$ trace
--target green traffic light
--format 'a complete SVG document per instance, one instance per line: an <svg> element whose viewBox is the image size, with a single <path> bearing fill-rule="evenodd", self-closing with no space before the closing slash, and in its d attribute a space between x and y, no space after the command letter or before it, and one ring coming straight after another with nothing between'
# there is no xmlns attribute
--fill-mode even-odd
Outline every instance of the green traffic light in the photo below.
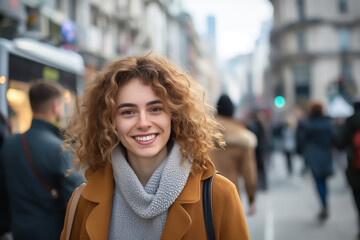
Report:
<svg viewBox="0 0 360 240"><path fill-rule="evenodd" d="M274 105L278 108L280 108L284 107L286 102L284 97L282 96L279 96L275 97L274 101Z"/></svg>

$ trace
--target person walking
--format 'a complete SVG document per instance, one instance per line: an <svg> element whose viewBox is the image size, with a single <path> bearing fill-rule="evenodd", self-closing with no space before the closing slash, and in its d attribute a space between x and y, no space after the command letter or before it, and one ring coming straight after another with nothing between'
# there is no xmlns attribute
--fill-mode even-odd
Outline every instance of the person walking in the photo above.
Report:
<svg viewBox="0 0 360 240"><path fill-rule="evenodd" d="M336 144L338 148L346 150L348 163L347 165L346 174L347 180L352 190L354 200L357 211L358 219L358 239L360 239L360 99L356 99L353 103L354 112L353 115L347 118L342 126L340 131L336 138Z"/></svg>
<svg viewBox="0 0 360 240"><path fill-rule="evenodd" d="M2 165L0 164L0 240L5 240L10 239L11 236L10 231L10 215L8 198L6 188L4 176L2 173L2 168L1 170ZM10 126L6 117L0 112L0 149L5 139L10 133ZM0 157L0 162L1 164L1 155Z"/></svg>
<svg viewBox="0 0 360 240"><path fill-rule="evenodd" d="M225 149L211 152L210 156L217 170L224 176L233 182L238 190L239 193L241 193L237 178L243 177L249 205L247 215L253 215L256 211L256 207L255 200L257 180L257 173L255 155L255 148L257 144L257 139L255 135L244 126L244 125L233 118L234 110L234 106L228 95L224 94L220 96L220 97L217 103L217 112L216 119L224 129L223 128L224 139L226 143Z"/></svg>
<svg viewBox="0 0 360 240"><path fill-rule="evenodd" d="M254 133L257 139L257 144L255 150L255 155L257 170L257 174L258 178L257 183L257 189L266 191L268 188L267 166L268 144L268 140L265 127L261 119L261 115L260 111L254 110L249 114L247 122L247 128L253 133Z"/></svg>
<svg viewBox="0 0 360 240"><path fill-rule="evenodd" d="M33 112L33 117L30 129L23 134L15 134L6 138L0 151L2 170L0 174L4 176L9 200L9 205L11 221L11 230L14 240L21 239L21 240L32 239L59 239L66 210L66 204L70 197L74 189L84 181L83 177L75 173L73 173L67 176L67 170L73 168L73 160L70 152L63 152L61 144L64 142L59 135L58 121L63 117L64 111L64 104L63 89L57 84L43 80L38 80L30 86L29 97L31 108ZM51 192L47 187L52 187Z"/></svg>
<svg viewBox="0 0 360 240"><path fill-rule="evenodd" d="M86 170L85 175L88 181L78 201L74 217L69 219L70 212L68 208L61 239L66 239L68 233L70 239L206 239L208 235L205 227L202 190L204 181L212 177L211 203L212 207L213 232L215 239L250 239L239 196L234 184L219 174L215 174L215 168L209 157L209 153L216 145L223 146L222 136L203 89L196 82L166 59L149 54L144 56L122 58L114 61L98 74L90 86L86 89L77 112L69 125L67 143L74 149L76 165ZM72 207L73 196L68 204Z"/></svg>
<svg viewBox="0 0 360 240"><path fill-rule="evenodd" d="M318 220L322 222L326 220L329 214L328 209L327 195L328 191L327 184L327 180L333 173L332 151L333 141L335 134L335 128L331 120L324 115L322 103L315 101L309 102L308 119L305 124L304 129L304 156L312 173L316 185L317 193L319 194L321 205L321 210L318 216Z"/></svg>
<svg viewBox="0 0 360 240"><path fill-rule="evenodd" d="M304 128L306 121L306 116L303 109L301 107L297 107L295 110L295 115L297 120L296 123L296 130L295 134L296 144L296 153L302 158L303 162L303 164L302 168L300 172L302 176L306 176L305 175L308 171L308 165L306 160L304 156L304 151L303 146L305 145L304 138L304 132L305 134Z"/></svg>
<svg viewBox="0 0 360 240"><path fill-rule="evenodd" d="M283 150L286 160L286 161L288 176L292 176L293 174L293 157L295 153L296 147L296 130L295 123L292 117L288 116L285 121L284 125L282 128L282 133L281 131L283 146Z"/></svg>

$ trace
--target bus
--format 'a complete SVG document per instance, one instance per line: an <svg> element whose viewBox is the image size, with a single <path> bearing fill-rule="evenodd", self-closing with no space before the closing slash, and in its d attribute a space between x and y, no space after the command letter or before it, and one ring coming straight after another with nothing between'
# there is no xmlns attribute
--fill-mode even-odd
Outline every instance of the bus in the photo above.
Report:
<svg viewBox="0 0 360 240"><path fill-rule="evenodd" d="M40 79L56 82L63 86L65 90L65 116L68 115L74 111L77 96L83 91L84 59L77 53L59 48L33 39L23 38L19 38L11 40L0 38L0 112L9 122L11 129L11 133L22 133L28 130L31 124L32 114L28 97L28 91L30 83L35 80ZM65 117L60 123L65 124Z"/></svg>

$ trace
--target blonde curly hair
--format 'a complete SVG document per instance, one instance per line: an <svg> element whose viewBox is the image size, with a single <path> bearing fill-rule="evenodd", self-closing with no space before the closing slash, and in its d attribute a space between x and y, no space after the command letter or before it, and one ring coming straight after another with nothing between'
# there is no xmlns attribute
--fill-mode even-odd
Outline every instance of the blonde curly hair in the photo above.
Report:
<svg viewBox="0 0 360 240"><path fill-rule="evenodd" d="M113 61L102 71L98 73L93 82L86 88L82 97L78 99L77 109L74 115L68 119L68 126L65 136L65 146L70 147L74 154L74 163L77 168L90 168L95 170L110 161L112 151L120 142L115 128L116 100L119 89L134 78L139 78L146 84L150 85L155 93L163 102L165 109L171 116L171 138L180 144L183 158L188 160L191 155L193 159L192 171L197 171L206 168L206 162L210 160L208 153L215 148L225 144L218 124L213 115L213 109L205 97L205 92L200 86L186 74L178 69L169 61L163 58L150 54L145 56L129 57Z"/></svg>

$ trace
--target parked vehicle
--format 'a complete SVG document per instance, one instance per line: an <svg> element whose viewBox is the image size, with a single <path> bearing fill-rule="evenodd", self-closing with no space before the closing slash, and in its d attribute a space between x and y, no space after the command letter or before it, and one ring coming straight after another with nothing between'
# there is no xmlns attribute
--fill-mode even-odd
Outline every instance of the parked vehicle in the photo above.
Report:
<svg viewBox="0 0 360 240"><path fill-rule="evenodd" d="M46 80L58 82L66 89L66 115L73 111L75 104L75 97L82 91L83 85L84 62L82 57L77 53L61 49L54 46L39 42L33 39L19 38L11 41L6 39L0 38L0 111L5 117L9 119L12 133L20 132L24 132L30 127L31 119L31 111L27 93L30 82L41 78Z"/></svg>

